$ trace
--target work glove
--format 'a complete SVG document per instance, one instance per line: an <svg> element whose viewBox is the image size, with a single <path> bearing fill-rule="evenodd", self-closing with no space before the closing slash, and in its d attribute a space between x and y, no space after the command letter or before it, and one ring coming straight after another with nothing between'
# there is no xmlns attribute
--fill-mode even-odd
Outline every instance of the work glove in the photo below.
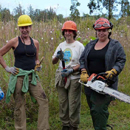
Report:
<svg viewBox="0 0 130 130"><path fill-rule="evenodd" d="M72 69L65 69L62 71L61 72L62 77L66 77L73 73L74 70Z"/></svg>
<svg viewBox="0 0 130 130"><path fill-rule="evenodd" d="M81 72L80 79L82 82L87 82L89 77L89 75L88 75L86 70L82 70Z"/></svg>
<svg viewBox="0 0 130 130"><path fill-rule="evenodd" d="M117 73L117 72L114 68L109 71L104 72L108 75L104 76L108 79L112 79L114 75L115 76Z"/></svg>
<svg viewBox="0 0 130 130"><path fill-rule="evenodd" d="M61 59L59 60L63 59L64 54L65 53L61 50L57 52L56 58Z"/></svg>
<svg viewBox="0 0 130 130"><path fill-rule="evenodd" d="M42 65L40 64L36 64L35 68L34 69L34 70L39 72L42 68Z"/></svg>
<svg viewBox="0 0 130 130"><path fill-rule="evenodd" d="M19 68L13 67L8 67L8 65L5 69L7 72L13 74L13 75L17 75L19 72Z"/></svg>
<svg viewBox="0 0 130 130"><path fill-rule="evenodd" d="M4 97L4 93L1 89L1 86L0 89L0 99L1 101Z"/></svg>

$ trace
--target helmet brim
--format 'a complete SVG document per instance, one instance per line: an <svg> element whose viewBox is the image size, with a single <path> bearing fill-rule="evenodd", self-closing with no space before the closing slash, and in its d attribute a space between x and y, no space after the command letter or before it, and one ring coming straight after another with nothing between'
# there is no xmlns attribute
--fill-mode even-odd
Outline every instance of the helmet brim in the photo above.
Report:
<svg viewBox="0 0 130 130"><path fill-rule="evenodd" d="M77 29L69 28L63 28L62 31L67 30L72 30L77 32Z"/></svg>
<svg viewBox="0 0 130 130"><path fill-rule="evenodd" d="M18 25L18 27L27 26L29 26L33 24L34 23L29 23L31 24L22 24Z"/></svg>

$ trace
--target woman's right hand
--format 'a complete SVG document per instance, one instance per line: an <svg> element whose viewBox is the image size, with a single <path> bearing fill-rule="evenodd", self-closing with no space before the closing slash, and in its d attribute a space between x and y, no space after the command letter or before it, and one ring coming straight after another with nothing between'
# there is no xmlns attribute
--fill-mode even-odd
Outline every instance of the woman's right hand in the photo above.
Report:
<svg viewBox="0 0 130 130"><path fill-rule="evenodd" d="M19 73L19 69L15 67L10 67L6 66L5 69L8 73L10 73L14 75L17 75Z"/></svg>
<svg viewBox="0 0 130 130"><path fill-rule="evenodd" d="M64 54L65 53L61 50L57 52L56 58L61 59L59 60L63 59Z"/></svg>
<svg viewBox="0 0 130 130"><path fill-rule="evenodd" d="M83 82L87 82L89 77L88 73L87 73L86 69L82 69L81 71L80 80Z"/></svg>

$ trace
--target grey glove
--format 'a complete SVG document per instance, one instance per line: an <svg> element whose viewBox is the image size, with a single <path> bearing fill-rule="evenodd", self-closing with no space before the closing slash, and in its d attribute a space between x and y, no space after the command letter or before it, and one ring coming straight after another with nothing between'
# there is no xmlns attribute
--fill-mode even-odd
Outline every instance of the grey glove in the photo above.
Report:
<svg viewBox="0 0 130 130"><path fill-rule="evenodd" d="M19 73L19 69L15 67L8 67L8 65L5 69L6 71L14 75L18 74Z"/></svg>
<svg viewBox="0 0 130 130"><path fill-rule="evenodd" d="M57 52L56 58L61 59L59 60L63 59L64 54L65 53L61 50Z"/></svg>
<svg viewBox="0 0 130 130"><path fill-rule="evenodd" d="M39 72L42 68L42 65L40 64L36 64L35 69L34 70Z"/></svg>
<svg viewBox="0 0 130 130"><path fill-rule="evenodd" d="M74 70L72 69L65 69L62 71L61 72L62 77L66 77L73 73Z"/></svg>

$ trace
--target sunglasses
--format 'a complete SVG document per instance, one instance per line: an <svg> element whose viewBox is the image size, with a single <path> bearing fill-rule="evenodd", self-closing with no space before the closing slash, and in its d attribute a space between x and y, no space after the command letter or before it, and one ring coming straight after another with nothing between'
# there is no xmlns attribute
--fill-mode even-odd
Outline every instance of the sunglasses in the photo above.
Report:
<svg viewBox="0 0 130 130"><path fill-rule="evenodd" d="M105 27L112 27L107 23L103 23L105 24L97 24L93 27L96 29L96 28Z"/></svg>
<svg viewBox="0 0 130 130"><path fill-rule="evenodd" d="M28 26L23 26L19 28L23 29L28 29L30 27Z"/></svg>
<svg viewBox="0 0 130 130"><path fill-rule="evenodd" d="M63 30L66 32L73 32L73 30L65 29L67 30Z"/></svg>

